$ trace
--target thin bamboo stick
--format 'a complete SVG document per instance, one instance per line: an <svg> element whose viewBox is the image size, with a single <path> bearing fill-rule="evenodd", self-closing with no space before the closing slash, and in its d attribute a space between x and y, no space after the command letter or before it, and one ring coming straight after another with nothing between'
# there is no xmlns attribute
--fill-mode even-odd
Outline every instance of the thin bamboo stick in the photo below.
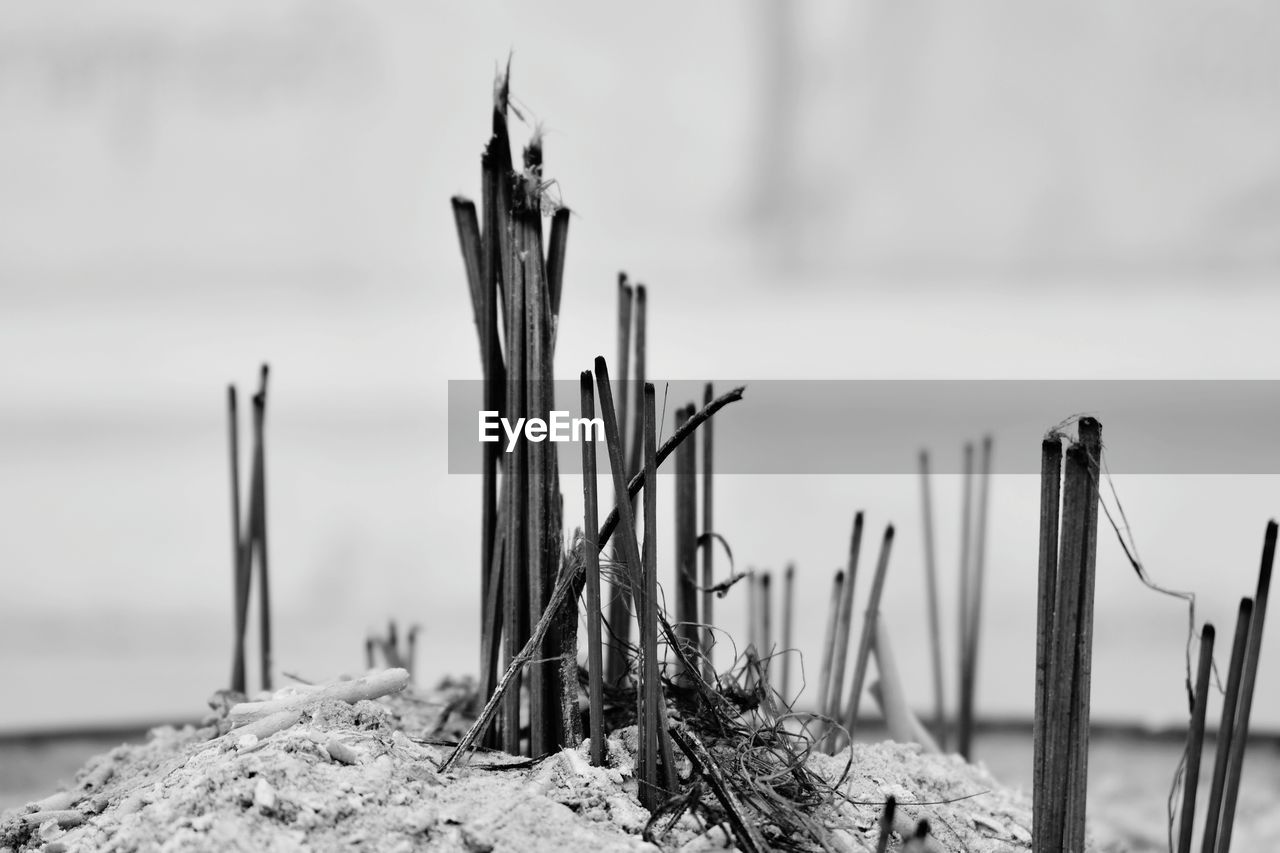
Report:
<svg viewBox="0 0 1280 853"><path fill-rule="evenodd" d="M759 629L759 577L754 568L749 568L747 582L747 628L748 646L760 652L761 640Z"/></svg>
<svg viewBox="0 0 1280 853"><path fill-rule="evenodd" d="M1191 848L1197 791L1203 746L1206 712L1213 658L1215 631L1213 624L1205 624L1201 632L1198 667L1192 715L1188 730L1181 813L1178 853L1190 853Z"/></svg>
<svg viewBox="0 0 1280 853"><path fill-rule="evenodd" d="M477 328L482 360L484 356L485 336L484 324L483 259L482 242L478 218L474 202L461 196L454 196L451 201L468 287L470 293L474 321Z"/></svg>
<svg viewBox="0 0 1280 853"><path fill-rule="evenodd" d="M561 206L557 208L552 217L546 263L546 273L552 321L559 317L563 288L564 266L565 262L570 214L569 208ZM552 329L551 340L555 342L555 328Z"/></svg>
<svg viewBox="0 0 1280 853"><path fill-rule="evenodd" d="M540 215L537 196L516 200L516 245L523 258L521 265L525 287L525 360L528 416L547 420L550 410L549 385L545 380L547 363L549 359L545 281L541 267ZM530 443L526 450L528 486L526 509L526 523L529 593L526 605L530 625L535 624L546 607L550 591L552 567L549 563L546 544L547 538L552 460L546 451L555 445L544 441ZM553 651L545 646L535 650L536 662L528 668L529 685L528 698L531 755L540 755L553 751L556 731L552 715L556 704L548 667L540 662L554 657ZM531 145L525 159L541 155Z"/></svg>
<svg viewBox="0 0 1280 853"><path fill-rule="evenodd" d="M259 569L259 629L261 682L263 690L271 690L273 665L267 522L265 427L269 367L265 364L261 366L259 391L254 397L255 465L258 469L258 476L255 481L256 494L253 532Z"/></svg>
<svg viewBox="0 0 1280 853"><path fill-rule="evenodd" d="M958 594L958 632L956 685L957 691L957 749L962 756L968 757L971 737L971 709L965 705L964 687L968 665L967 655L969 644L971 605L971 572L972 492L974 449L972 443L965 443L963 450L962 506Z"/></svg>
<svg viewBox="0 0 1280 853"><path fill-rule="evenodd" d="M1083 849L1085 844L1089 746L1090 736L1092 656L1094 624L1094 604L1101 451L1101 425L1095 418L1085 416L1078 423L1078 445L1082 449L1081 462L1084 466L1085 482L1080 549L1079 629L1075 644L1075 676L1070 709L1072 716L1072 751L1069 755L1068 779L1071 798L1068 804L1066 830L1064 837L1069 849ZM1064 536L1070 530L1064 517Z"/></svg>
<svg viewBox="0 0 1280 853"><path fill-rule="evenodd" d="M1216 737L1214 770L1207 805L1202 841L1202 853L1212 853L1216 850L1222 810L1222 800L1226 783L1231 743L1234 736L1234 730L1241 678L1249 638L1254 606L1252 599L1243 597L1239 605L1219 727Z"/></svg>
<svg viewBox="0 0 1280 853"><path fill-rule="evenodd" d="M508 483L505 543L504 623L506 659L514 660L528 638L529 578L528 574L526 516L528 504L528 490L526 461L527 447L525 441L517 441L511 451L503 455ZM511 267L512 277L507 280L507 333L505 338L507 353L507 417L527 417L527 371L525 282L522 266L514 263ZM513 689L506 692L503 710L503 748L510 754L520 754L520 676L517 672ZM515 249L509 246L503 255L511 254Z"/></svg>
<svg viewBox="0 0 1280 853"><path fill-rule="evenodd" d="M584 549L586 561L586 616L588 639L588 680L589 730L591 761L594 766L603 766L605 758L603 722L603 660L601 640L601 598L599 552L596 542L598 526L596 449L594 440L582 440L584 508ZM583 419L593 419L595 415L593 377L590 371L583 371L580 376L581 410Z"/></svg>
<svg viewBox="0 0 1280 853"><path fill-rule="evenodd" d="M829 600L828 617L818 683L817 714L827 714L828 704L828 693L831 682L831 671L833 663L833 655L836 638L836 628L841 606L842 589L844 584L844 571L838 568L833 577L831 596Z"/></svg>
<svg viewBox="0 0 1280 853"><path fill-rule="evenodd" d="M1054 628L1054 606L1056 590L1062 457L1062 442L1058 436L1044 438L1042 444L1036 661L1033 784L1033 850L1050 850L1048 809L1049 785L1045 777L1048 760L1046 746L1048 735L1046 728L1049 701L1050 643Z"/></svg>
<svg viewBox="0 0 1280 853"><path fill-rule="evenodd" d="M794 564L788 564L785 571L782 610L782 651L781 674L781 693L784 703L791 704L791 662L793 655L793 621L795 570Z"/></svg>
<svg viewBox="0 0 1280 853"><path fill-rule="evenodd" d="M971 758L971 741L973 724L979 640L980 634L985 565L985 540L992 448L992 440L989 435L983 438L979 467L979 493L974 534L974 553L971 568L972 583L966 621L968 631L964 653L965 664L962 677L961 691L967 737L961 749L966 758Z"/></svg>
<svg viewBox="0 0 1280 853"><path fill-rule="evenodd" d="M642 804L652 812L664 798L659 775L659 733L665 726L661 714L661 685L659 679L657 629L657 563L656 408L654 385L645 382L643 398L643 455L647 486L643 494L644 503L643 584L638 600L642 665L642 674L640 682L643 712L642 738L646 749L642 754L642 774L639 781Z"/></svg>
<svg viewBox="0 0 1280 853"><path fill-rule="evenodd" d="M845 674L850 644L855 585L859 562L864 526L864 513L860 510L855 513L850 542L847 570L837 622L831 673L832 684L827 695L829 704L824 713L832 720L843 719L842 706ZM831 730L829 748L834 750L837 731Z"/></svg>
<svg viewBox="0 0 1280 853"><path fill-rule="evenodd" d="M620 435L624 459L629 459L628 451L628 441L631 435L628 417L632 388L629 383L630 378L634 295L633 289L628 283L626 272L618 272L618 325L617 342L618 348L619 386L617 396L618 416Z"/></svg>
<svg viewBox="0 0 1280 853"><path fill-rule="evenodd" d="M863 631L858 649L845 717L845 725L851 746L855 736L860 700L864 685L868 662L874 640L876 624L894 537L894 526L891 524L886 527L877 564L863 625Z"/></svg>
<svg viewBox="0 0 1280 853"><path fill-rule="evenodd" d="M759 598L760 608L759 616L763 666L766 677L766 684L772 686L772 657L775 651L774 647L772 617L773 608L772 595L772 573L766 570L760 577L760 594Z"/></svg>
<svg viewBox="0 0 1280 853"><path fill-rule="evenodd" d="M1264 539L1264 547L1243 669L1237 711L1237 717L1230 749L1226 786L1224 790L1223 809L1219 832L1218 853L1227 853L1230 848L1236 806L1248 737L1251 709L1257 674L1277 538L1277 524L1274 520L1268 522Z"/></svg>
<svg viewBox="0 0 1280 853"><path fill-rule="evenodd" d="M228 434L230 472L233 562L233 620L234 628L232 669L230 689L240 693L246 692L245 658L245 618L248 587L243 566L243 555L240 513L239 433L237 395L234 384L227 388Z"/></svg>
<svg viewBox="0 0 1280 853"><path fill-rule="evenodd" d="M480 238L480 327L484 406L487 411L502 411L506 405L505 368L499 333L499 305L504 294L503 265L506 212L500 205L509 201L509 183L500 172L495 151L506 142L496 135L481 156L482 201L485 226ZM498 493L499 447L485 443L482 448L481 529L480 570L482 575L481 654L479 684L480 695L488 699L496 679L501 619L488 604L497 599L491 585L501 584L502 568L495 560L499 538L504 534L498 516L505 513L505 476L502 496ZM499 747L500 732L491 730L486 732L485 746Z"/></svg>
<svg viewBox="0 0 1280 853"><path fill-rule="evenodd" d="M620 368L617 396L619 437L622 459L628 460L629 419L628 412L632 389L629 372L632 340L632 313L634 300L633 289L627 282L626 272L618 272L618 363ZM609 639L606 676L610 684L618 685L626 677L628 668L627 649L630 643L631 627L632 590L630 584L614 580L611 584L609 622L611 630Z"/></svg>
<svg viewBox="0 0 1280 853"><path fill-rule="evenodd" d="M933 732L941 747L945 750L947 741L947 728L945 712L945 697L941 643L941 636L931 493L930 487L928 451L921 450L919 456L921 483L922 521L926 589L927 617L929 623L934 705Z"/></svg>
<svg viewBox="0 0 1280 853"><path fill-rule="evenodd" d="M643 387L646 381L647 294L644 284L636 284L634 294L634 382L635 416L634 439L631 448L631 464L629 470L633 475L641 471L643 463L643 419L641 415L643 406Z"/></svg>
<svg viewBox="0 0 1280 853"><path fill-rule="evenodd" d="M633 599L642 579L642 561L636 536L633 506L625 474L626 468L622 453L618 423L611 390L607 365L603 356L595 359L595 373L600 413L604 425L611 472L617 503L611 516L616 526L621 519L622 532L620 545L623 557L626 582L630 585ZM603 546L612 530L607 519L597 538L599 548ZM618 626L614 625L614 631L618 631Z"/></svg>
<svg viewBox="0 0 1280 853"><path fill-rule="evenodd" d="M687 645L687 653L695 657L700 648L699 603L696 533L697 519L697 442L685 442L676 453L676 483L675 504L676 526L675 534L676 598L676 610L679 636ZM696 410L694 404L679 409L674 416L676 429L684 425Z"/></svg>
<svg viewBox="0 0 1280 853"><path fill-rule="evenodd" d="M701 616L704 627L702 634L703 640L704 677L710 682L714 679L715 672L713 655L714 643L713 629L715 596L712 590L715 584L713 559L714 553L713 537L707 534L714 533L713 514L713 426L708 422L703 431L702 466L702 512L701 531L703 535L701 549L702 609ZM710 405L714 397L712 383L707 383L704 390L704 406Z"/></svg>

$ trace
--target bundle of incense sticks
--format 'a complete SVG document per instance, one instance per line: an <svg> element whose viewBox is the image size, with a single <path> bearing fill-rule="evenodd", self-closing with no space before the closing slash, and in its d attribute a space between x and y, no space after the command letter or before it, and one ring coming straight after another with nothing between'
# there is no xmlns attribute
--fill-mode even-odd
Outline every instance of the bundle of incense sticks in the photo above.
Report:
<svg viewBox="0 0 1280 853"><path fill-rule="evenodd" d="M544 254L542 224L546 199L541 135L536 132L523 153L523 167L517 172L512 159L508 122L509 66L495 87L491 136L482 156L483 231L473 202L455 197L453 206L480 344L484 378L483 405L507 418L547 418L554 405L552 380L557 318L562 295L569 211L558 206L552 215L549 248ZM492 694L501 658L509 663L525 645L548 603L552 585L562 560L559 475L553 444L517 442L511 453L502 453L497 444L482 445L481 568L481 691L486 698ZM498 731L486 740L511 752L541 753L570 742L574 722L564 717L565 695L577 686L565 683L561 668L539 664L528 670L527 742L522 743L520 690L508 690ZM536 659L557 661L564 653L565 630L548 632Z"/></svg>
<svg viewBox="0 0 1280 853"><path fill-rule="evenodd" d="M231 495L233 572L234 641L230 689L242 693L247 691L246 664L246 638L250 595L255 564L258 570L260 617L259 629L261 688L268 691L272 687L271 616L268 576L269 566L267 532L265 426L269 366L263 363L260 373L259 389L253 398L253 444L247 517L241 521L239 427L237 392L234 385L229 386L227 400Z"/></svg>
<svg viewBox="0 0 1280 853"><path fill-rule="evenodd" d="M1084 848L1095 574L1099 496L1098 491L1102 425L1093 418L1084 417L1078 422L1079 437L1063 453L1061 436L1052 433L1042 444L1042 472L1033 793L1033 850L1080 850Z"/></svg>

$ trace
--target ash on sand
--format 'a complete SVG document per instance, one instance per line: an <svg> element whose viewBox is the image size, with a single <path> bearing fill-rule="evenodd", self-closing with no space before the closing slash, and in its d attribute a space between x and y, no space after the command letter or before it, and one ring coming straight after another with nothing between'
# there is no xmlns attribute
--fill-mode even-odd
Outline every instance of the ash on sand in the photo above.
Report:
<svg viewBox="0 0 1280 853"><path fill-rule="evenodd" d="M467 686L456 685L423 695L412 692L353 705L328 700L310 708L299 723L262 741L229 734L224 710L199 727L155 729L144 745L122 746L88 761L70 788L0 818L0 850L88 851L93 850L453 850L470 851L667 850L698 851L736 849L725 824L707 826L706 815L722 814L709 790L703 799L709 808L687 811L671 825L659 820L652 843L643 838L650 816L638 803L634 772L635 728L620 729L610 738L608 767L590 767L585 746L533 761L481 750L446 775L437 771L449 748L470 721L453 711L466 703ZM834 756L811 754L807 767L844 795L808 815L823 828L832 851L874 850L881 804L892 793L899 803L897 828L908 834L919 818L927 818L935 834L927 850L1029 851L1030 799L999 785L982 769L953 756L925 755L916 744L859 744ZM814 849L784 838L766 819L759 826L768 844L779 849ZM895 836L889 849L903 849Z"/></svg>

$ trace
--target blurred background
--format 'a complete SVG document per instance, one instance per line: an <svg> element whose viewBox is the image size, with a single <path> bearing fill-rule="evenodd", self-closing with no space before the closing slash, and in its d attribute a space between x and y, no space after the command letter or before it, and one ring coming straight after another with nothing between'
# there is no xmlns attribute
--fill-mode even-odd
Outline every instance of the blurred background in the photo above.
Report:
<svg viewBox="0 0 1280 853"><path fill-rule="evenodd" d="M684 379L997 378L1280 378L1274 323L1280 309L1280 9L1263 2L1131 4L902 3L660 2L629 8L582 2L373 5L323 2L186 4L65 2L0 5L0 515L6 520L0 542L0 732L194 718L229 675L232 638L230 528L223 405L228 381L249 393L260 361L272 363L268 472L276 658L281 670L318 680L363 668L363 636L390 617L420 625L419 680L476 671L480 478L446 473L446 381L480 378L479 352L448 198L477 195L495 69L513 52L512 95L529 124L544 122L547 171L573 211L557 359L562 379L615 352L615 285L620 268L649 285L649 375ZM914 701L930 704L917 481L903 476L722 476L716 522L742 568L798 565L799 646L815 669L832 569L844 561L853 510L867 510L871 543L890 520L900 531L884 604ZM1146 566L1158 583L1197 594L1197 615L1229 638L1238 598L1253 594L1264 523L1280 509L1276 476L1121 476L1114 481ZM1093 717L1174 726L1185 720L1186 606L1139 585L1112 533L1099 535ZM981 715L1030 718L1033 700L1037 477L993 478L978 703ZM959 477L933 480L948 638L952 636L959 541ZM1280 729L1280 638L1265 639L1254 727ZM1007 434L994 423L996 460L1038 456L1040 432ZM955 470L966 434L932 450L937 465ZM741 626L745 600L720 604L729 631ZM1089 399L1062 399L1061 416L1093 410ZM575 518L576 479L565 478L566 517ZM749 395L717 427L752 416Z"/></svg>

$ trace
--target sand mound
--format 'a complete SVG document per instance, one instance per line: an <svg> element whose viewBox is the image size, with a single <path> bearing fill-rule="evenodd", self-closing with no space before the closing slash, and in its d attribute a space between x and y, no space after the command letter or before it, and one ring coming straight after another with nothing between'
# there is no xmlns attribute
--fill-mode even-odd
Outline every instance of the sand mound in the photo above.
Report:
<svg viewBox="0 0 1280 853"><path fill-rule="evenodd" d="M224 717L213 717L205 727L157 728L145 745L119 747L88 762L70 789L4 815L0 823L0 847L6 851L173 850L456 850L460 851L673 850L697 851L735 849L725 825L706 826L716 809L710 792L698 792L709 807L688 809L676 821L656 821L651 842L644 838L650 814L638 805L634 765L635 729L622 729L610 740L608 767L590 767L586 749L566 750L536 762L483 751L443 776L437 769L449 751L438 739L454 739L463 720L449 720L453 702L409 695L351 705L330 700L311 707L297 724L262 741L228 732ZM928 755L915 746L887 742L809 758L808 768L840 794L810 813L834 850L874 850L881 805L890 793L901 803L896 828L908 836L919 819L928 819L934 834L925 850L1029 851L1030 803L1023 795L1003 788L983 770L954 756ZM759 826L768 844L779 849L804 849L765 821ZM890 849L904 849L896 837Z"/></svg>

